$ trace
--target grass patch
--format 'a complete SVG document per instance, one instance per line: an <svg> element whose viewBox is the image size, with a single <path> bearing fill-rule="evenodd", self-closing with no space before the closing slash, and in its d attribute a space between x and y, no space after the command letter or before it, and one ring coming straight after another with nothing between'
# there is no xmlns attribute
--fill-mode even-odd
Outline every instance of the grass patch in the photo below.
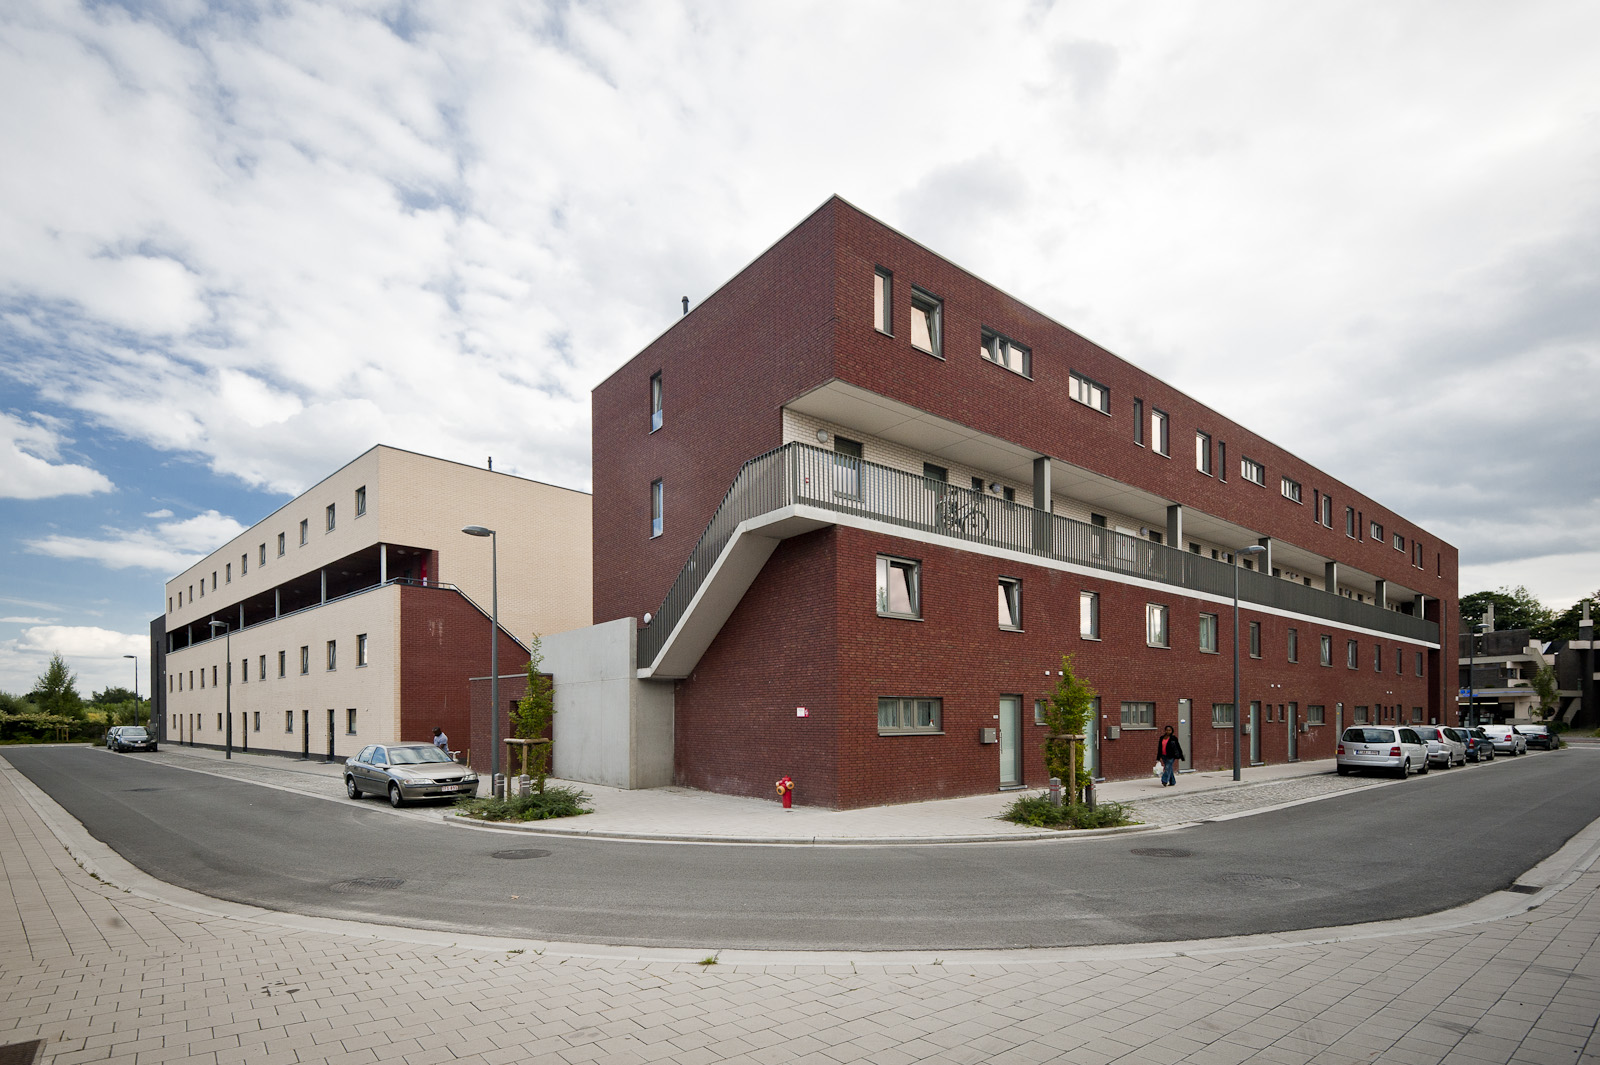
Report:
<svg viewBox="0 0 1600 1065"><path fill-rule="evenodd" d="M1131 819L1127 805L1115 802L1100 802L1094 810L1083 804L1054 806L1046 795L1018 797L999 817L1004 820L1033 827L1047 827L1059 829L1088 829L1118 827L1139 823Z"/></svg>
<svg viewBox="0 0 1600 1065"><path fill-rule="evenodd" d="M573 788L561 787L548 787L544 792L502 799L495 797L464 798L456 804L456 813L476 819L496 822L513 821L524 822L582 815L593 811L586 804L591 797L588 793Z"/></svg>

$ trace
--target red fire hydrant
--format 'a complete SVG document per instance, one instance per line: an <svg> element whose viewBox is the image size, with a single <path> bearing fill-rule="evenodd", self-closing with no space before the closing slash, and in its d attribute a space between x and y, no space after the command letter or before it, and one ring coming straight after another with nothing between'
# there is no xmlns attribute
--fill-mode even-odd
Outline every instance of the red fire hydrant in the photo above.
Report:
<svg viewBox="0 0 1600 1065"><path fill-rule="evenodd" d="M785 776L776 782L776 789L782 801L782 805L785 810L792 809L792 794L795 784L789 776Z"/></svg>

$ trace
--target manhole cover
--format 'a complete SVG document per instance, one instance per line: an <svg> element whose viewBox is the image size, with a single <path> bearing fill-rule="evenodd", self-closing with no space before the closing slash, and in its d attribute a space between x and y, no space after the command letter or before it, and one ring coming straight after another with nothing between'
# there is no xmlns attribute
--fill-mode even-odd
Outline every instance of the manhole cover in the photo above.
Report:
<svg viewBox="0 0 1600 1065"><path fill-rule="evenodd" d="M361 877L336 882L330 885L331 890L342 893L383 890L389 890L397 888L405 882L402 878L392 877Z"/></svg>
<svg viewBox="0 0 1600 1065"><path fill-rule="evenodd" d="M1130 853L1137 856L1169 858L1178 858L1191 856L1191 851L1179 848L1169 848L1152 847L1148 848L1133 848Z"/></svg>
<svg viewBox="0 0 1600 1065"><path fill-rule="evenodd" d="M522 860L546 857L552 852L542 849L509 849L492 852L491 857L506 860Z"/></svg>
<svg viewBox="0 0 1600 1065"><path fill-rule="evenodd" d="M1256 873L1225 873L1216 878L1220 883L1256 888L1297 889L1301 887L1300 883L1292 878Z"/></svg>

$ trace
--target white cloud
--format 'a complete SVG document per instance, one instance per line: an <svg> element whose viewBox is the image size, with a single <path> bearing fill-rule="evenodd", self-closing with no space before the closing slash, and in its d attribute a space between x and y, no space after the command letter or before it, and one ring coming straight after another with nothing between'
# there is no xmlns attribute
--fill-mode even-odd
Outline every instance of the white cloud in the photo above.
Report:
<svg viewBox="0 0 1600 1065"><path fill-rule="evenodd" d="M69 659L114 659L130 653L146 657L149 651L148 635L132 635L115 632L98 627L48 625L26 628L16 642L17 650L48 655L58 653Z"/></svg>
<svg viewBox="0 0 1600 1065"><path fill-rule="evenodd" d="M141 679L141 695L149 696L148 670L149 650L148 635L132 635L92 626L41 625L26 629L14 640L0 641L0 689L14 694L26 694L45 671L53 654L61 654L75 677L77 690L87 699L94 691L113 686L132 687L134 665L122 656L131 654L137 656Z"/></svg>
<svg viewBox="0 0 1600 1065"><path fill-rule="evenodd" d="M153 529L106 529L102 538L79 537L56 534L25 541L27 551L58 558L93 561L112 569L140 568L169 576L186 568L221 544L242 532L246 527L234 519L211 510L184 520L163 522Z"/></svg>
<svg viewBox="0 0 1600 1065"><path fill-rule="evenodd" d="M16 616L11 617L0 617L0 623L41 625L53 623L56 619L36 617Z"/></svg>
<svg viewBox="0 0 1600 1065"><path fill-rule="evenodd" d="M111 481L99 472L80 464L59 462L61 445L70 442L61 435L55 421L36 414L28 421L0 411L0 498L39 499L112 491L114 487Z"/></svg>
<svg viewBox="0 0 1600 1065"><path fill-rule="evenodd" d="M1522 557L1499 563L1479 565L1462 565L1460 576L1461 594L1524 585L1545 605L1560 612L1581 599L1594 596L1600 589L1600 549L1531 558Z"/></svg>
<svg viewBox="0 0 1600 1065"><path fill-rule="evenodd" d="M173 512L169 509L163 508L156 511L147 513L143 516L149 519L160 519L173 517Z"/></svg>

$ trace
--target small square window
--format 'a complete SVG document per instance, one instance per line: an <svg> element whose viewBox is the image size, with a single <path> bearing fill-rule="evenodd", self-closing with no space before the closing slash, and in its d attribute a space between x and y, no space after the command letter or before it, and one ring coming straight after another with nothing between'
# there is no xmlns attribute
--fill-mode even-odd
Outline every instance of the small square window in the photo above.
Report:
<svg viewBox="0 0 1600 1065"><path fill-rule="evenodd" d="M1083 590L1080 594L1080 638L1097 640L1100 638L1099 593Z"/></svg>
<svg viewBox="0 0 1600 1065"><path fill-rule="evenodd" d="M1262 464L1247 457L1241 457L1241 476L1246 480L1264 486L1265 482L1265 470Z"/></svg>
<svg viewBox="0 0 1600 1065"><path fill-rule="evenodd" d="M1213 473L1213 466L1211 442L1211 436L1204 432L1197 431L1195 443L1196 449L1196 469L1209 476Z"/></svg>
<svg viewBox="0 0 1600 1065"><path fill-rule="evenodd" d="M325 515L325 531L333 531L336 523L336 509L335 504L330 504L326 506Z"/></svg>
<svg viewBox="0 0 1600 1065"><path fill-rule="evenodd" d="M1168 606L1153 604L1147 604L1147 645L1154 647L1169 647L1168 622Z"/></svg>
<svg viewBox="0 0 1600 1065"><path fill-rule="evenodd" d="M1234 708L1232 703L1214 703L1212 708L1213 712L1212 723L1213 728L1232 728L1234 724Z"/></svg>
<svg viewBox="0 0 1600 1065"><path fill-rule="evenodd" d="M1302 491L1300 483L1284 476L1281 480L1281 492L1283 497L1297 503L1302 503Z"/></svg>
<svg viewBox="0 0 1600 1065"><path fill-rule="evenodd" d="M1070 372L1069 377L1069 397L1077 402L1109 414L1110 410L1109 390L1104 386L1077 372Z"/></svg>
<svg viewBox="0 0 1600 1065"><path fill-rule="evenodd" d="M874 326L880 333L893 336L892 321L892 272L880 267L875 270L874 285Z"/></svg>
<svg viewBox="0 0 1600 1065"><path fill-rule="evenodd" d="M1164 411L1152 409L1150 419L1150 441L1152 449L1157 453L1166 456L1170 456L1170 446L1169 417Z"/></svg>
<svg viewBox="0 0 1600 1065"><path fill-rule="evenodd" d="M942 700L934 698L878 698L878 726L880 734L936 733L942 731Z"/></svg>
<svg viewBox="0 0 1600 1065"><path fill-rule="evenodd" d="M346 710L346 735L354 735L357 733L357 711L354 707Z"/></svg>
<svg viewBox="0 0 1600 1065"><path fill-rule="evenodd" d="M942 301L923 290L914 287L912 291L911 342L914 347L942 359Z"/></svg>
<svg viewBox="0 0 1600 1065"><path fill-rule="evenodd" d="M663 426L663 404L662 375L659 370L650 377L650 432L655 432Z"/></svg>
<svg viewBox="0 0 1600 1065"><path fill-rule="evenodd" d="M920 562L886 556L877 556L877 613L882 616L910 618L920 618Z"/></svg>
<svg viewBox="0 0 1600 1065"><path fill-rule="evenodd" d="M1155 703L1146 701L1125 701L1121 703L1120 720L1121 727L1128 729L1153 729L1155 725Z"/></svg>
<svg viewBox="0 0 1600 1065"><path fill-rule="evenodd" d="M1312 704L1307 706L1306 711L1306 721L1308 725L1324 725L1326 720L1325 709L1323 705Z"/></svg>
<svg viewBox="0 0 1600 1065"><path fill-rule="evenodd" d="M997 587L998 615L999 626L1004 629L1021 630L1021 580L1000 576Z"/></svg>
<svg viewBox="0 0 1600 1065"><path fill-rule="evenodd" d="M357 517L363 516L366 512L367 490L365 486L361 486L355 490L354 505L354 512Z"/></svg>
<svg viewBox="0 0 1600 1065"><path fill-rule="evenodd" d="M357 637L357 660L356 665L359 667L364 667L368 665L368 638L366 634L359 634Z"/></svg>
<svg viewBox="0 0 1600 1065"><path fill-rule="evenodd" d="M299 526L299 542L301 546L305 546L308 542L309 528L309 523L308 519L302 519Z"/></svg>
<svg viewBox="0 0 1600 1065"><path fill-rule="evenodd" d="M1206 653L1217 653L1217 627L1218 619L1216 614L1201 613L1199 617L1199 651Z"/></svg>
<svg viewBox="0 0 1600 1065"><path fill-rule="evenodd" d="M337 665L336 641L330 639L326 644L327 650L327 670L335 670Z"/></svg>
<svg viewBox="0 0 1600 1065"><path fill-rule="evenodd" d="M1257 621L1251 621L1248 628L1249 648L1249 655L1253 658L1262 658L1261 641L1261 623Z"/></svg>
<svg viewBox="0 0 1600 1065"><path fill-rule="evenodd" d="M1025 377L1031 376L1031 350L1004 336L986 328L982 332L981 356L985 359L1007 368Z"/></svg>
<svg viewBox="0 0 1600 1065"><path fill-rule="evenodd" d="M662 536L664 528L664 490L662 480L658 479L651 484L650 493L651 517L651 538Z"/></svg>
<svg viewBox="0 0 1600 1065"><path fill-rule="evenodd" d="M1331 667L1332 655L1331 649L1332 645L1332 638L1328 635L1322 635L1320 638L1320 665Z"/></svg>

